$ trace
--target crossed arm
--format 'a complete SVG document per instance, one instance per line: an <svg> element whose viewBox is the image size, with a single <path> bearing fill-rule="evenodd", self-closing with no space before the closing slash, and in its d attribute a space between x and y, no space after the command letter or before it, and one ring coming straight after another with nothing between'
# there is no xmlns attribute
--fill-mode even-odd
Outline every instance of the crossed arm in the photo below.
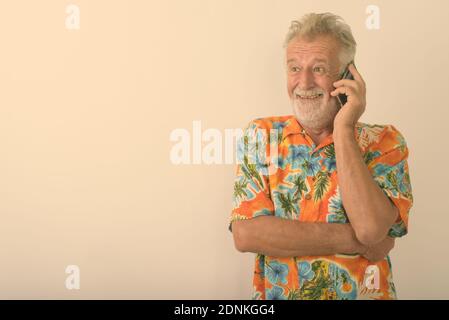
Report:
<svg viewBox="0 0 449 320"><path fill-rule="evenodd" d="M322 255L330 255L338 253L345 253L350 254L364 252L364 246L357 240L350 224L313 223L301 222L297 220L290 220L272 216L260 216L252 219L234 221L232 225L233 236L236 248L242 252L251 252L258 253L270 256L283 257L299 256Z"/></svg>
<svg viewBox="0 0 449 320"><path fill-rule="evenodd" d="M252 252L277 257L310 256L317 256L339 254L359 254L363 256L371 262L382 260L394 246L394 238L386 237L378 243L370 246L364 245L357 240L355 233L350 224L310 223L293 220L289 220L273 216L260 216L252 219L234 221L232 224L232 232L236 249L241 252Z"/></svg>
<svg viewBox="0 0 449 320"><path fill-rule="evenodd" d="M350 224L310 223L284 219L273 216L261 216L252 219L235 221L232 225L235 247L242 252L251 252L280 257L324 255L330 255L340 253L352 254L357 253L362 255L371 261L381 260L394 247L394 239L386 235L398 216L398 210L390 201L373 179L365 164L351 129L343 130L335 132L334 136L339 184L343 200Z"/></svg>

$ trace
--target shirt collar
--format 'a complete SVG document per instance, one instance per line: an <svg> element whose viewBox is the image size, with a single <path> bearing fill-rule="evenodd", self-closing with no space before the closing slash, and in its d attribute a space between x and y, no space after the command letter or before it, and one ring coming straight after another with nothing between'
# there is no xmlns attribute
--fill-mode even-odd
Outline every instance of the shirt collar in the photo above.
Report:
<svg viewBox="0 0 449 320"><path fill-rule="evenodd" d="M288 136L294 134L302 134L303 138L307 140L308 134L298 121L294 115L286 120L286 124L283 130L282 141ZM321 142L319 146L315 146L318 149L329 144L333 143L333 135L331 134ZM363 123L357 122L354 129L355 138L358 143L360 138L358 133L361 127L363 127Z"/></svg>
<svg viewBox="0 0 449 320"><path fill-rule="evenodd" d="M288 135L293 134L306 134L305 130L304 129L297 120L295 116L293 114L286 122L286 126L284 127L282 139L284 140Z"/></svg>
<svg viewBox="0 0 449 320"><path fill-rule="evenodd" d="M310 138L305 130L301 125L294 115L293 115L287 120L286 121L286 126L284 127L282 139L283 141L287 136L295 134L301 134L303 138L311 144L313 144L313 142L311 138ZM334 135L330 134L317 146L315 146L317 150L329 144L333 143L333 136Z"/></svg>

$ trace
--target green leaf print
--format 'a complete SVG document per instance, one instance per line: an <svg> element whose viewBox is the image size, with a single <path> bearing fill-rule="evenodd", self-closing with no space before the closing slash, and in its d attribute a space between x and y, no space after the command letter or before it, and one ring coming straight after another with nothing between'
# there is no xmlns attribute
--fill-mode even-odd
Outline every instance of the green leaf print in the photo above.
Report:
<svg viewBox="0 0 449 320"><path fill-rule="evenodd" d="M287 300L299 300L301 296L301 294L300 289L289 289L288 296L287 295Z"/></svg>
<svg viewBox="0 0 449 320"><path fill-rule="evenodd" d="M255 179L259 185L262 190L263 187L263 181L258 171L257 170L256 164L249 163L248 158L245 154L243 161L243 163L242 170L246 178L249 180Z"/></svg>
<svg viewBox="0 0 449 320"><path fill-rule="evenodd" d="M325 157L331 159L335 158L335 151L334 144L328 144L324 149L324 153Z"/></svg>
<svg viewBox="0 0 449 320"><path fill-rule="evenodd" d="M299 174L294 178L293 183L294 187L295 185L296 190L294 194L295 198L296 199L300 199L298 198L302 195L302 191L303 191L307 192L308 190L304 178Z"/></svg>
<svg viewBox="0 0 449 320"><path fill-rule="evenodd" d="M297 199L292 197L290 193L286 194L280 193L278 195L279 202L281 203L281 208L283 209L285 213L291 217L293 213L296 213L295 206Z"/></svg>
<svg viewBox="0 0 449 320"><path fill-rule="evenodd" d="M321 171L316 175L316 182L314 186L314 201L316 202L320 200L323 196L327 190L329 186L329 177L327 172Z"/></svg>
<svg viewBox="0 0 449 320"><path fill-rule="evenodd" d="M394 190L399 190L397 180L397 178L394 171L390 171L387 175L387 179L388 181L392 186Z"/></svg>
<svg viewBox="0 0 449 320"><path fill-rule="evenodd" d="M247 181L245 177L242 181L236 181L234 184L234 197L237 198L243 198L247 196L245 189L247 184Z"/></svg>
<svg viewBox="0 0 449 320"><path fill-rule="evenodd" d="M377 152L373 152L369 151L364 154L364 161L366 165L369 165L371 162L378 154Z"/></svg>

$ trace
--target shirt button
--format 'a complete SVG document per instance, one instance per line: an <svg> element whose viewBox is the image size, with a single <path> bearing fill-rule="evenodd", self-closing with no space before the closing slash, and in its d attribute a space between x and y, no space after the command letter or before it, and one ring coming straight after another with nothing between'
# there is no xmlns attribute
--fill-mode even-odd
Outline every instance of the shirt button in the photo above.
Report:
<svg viewBox="0 0 449 320"><path fill-rule="evenodd" d="M305 199L308 200L312 199L311 198L311 194L309 193L305 195Z"/></svg>

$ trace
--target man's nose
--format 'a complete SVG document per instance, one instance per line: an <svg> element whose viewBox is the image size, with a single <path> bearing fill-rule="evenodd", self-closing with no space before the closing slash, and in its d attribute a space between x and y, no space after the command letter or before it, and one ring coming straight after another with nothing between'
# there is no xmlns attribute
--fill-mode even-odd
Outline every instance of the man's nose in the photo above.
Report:
<svg viewBox="0 0 449 320"><path fill-rule="evenodd" d="M298 82L299 86L302 90L306 90L311 89L315 86L313 73L309 70L305 69L306 70L301 70L303 71L299 73L299 78Z"/></svg>

